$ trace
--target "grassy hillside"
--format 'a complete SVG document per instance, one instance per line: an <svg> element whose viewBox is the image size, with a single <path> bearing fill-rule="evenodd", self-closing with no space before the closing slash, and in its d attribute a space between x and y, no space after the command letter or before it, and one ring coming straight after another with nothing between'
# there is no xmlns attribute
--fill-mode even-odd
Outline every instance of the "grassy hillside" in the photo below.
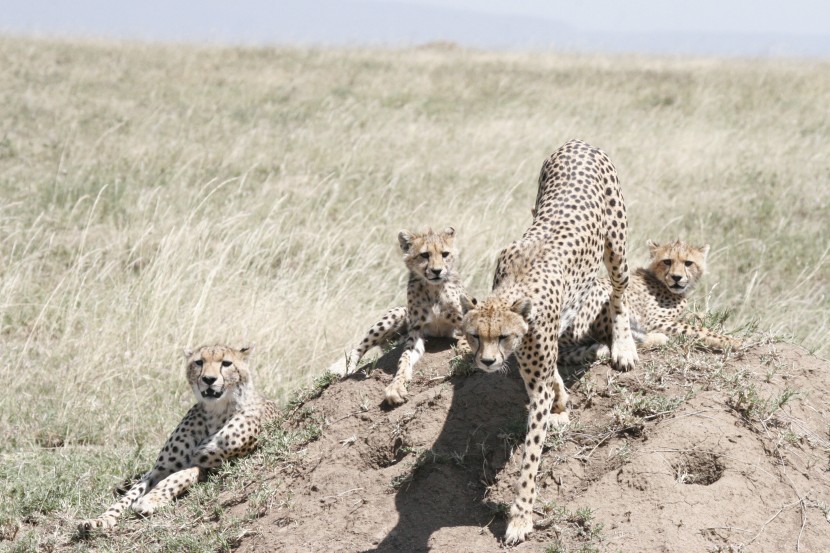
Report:
<svg viewBox="0 0 830 553"><path fill-rule="evenodd" d="M183 379L181 348L214 341L255 342L258 384L268 394L279 399L331 363L387 307L402 302L405 277L395 238L398 229L455 226L463 256L462 275L477 296L487 292L496 254L528 225L541 161L562 142L577 136L605 149L618 167L629 209L633 263L645 261L645 240L685 239L712 244L711 271L696 296L700 309L731 310L727 330L757 323L759 330L789 337L826 357L830 324L830 154L830 64L489 53L450 49L375 50L245 49L110 43L73 43L5 38L0 39L0 373L6 385L0 397L0 527L55 511L66 517L94 515L114 482L149 465L159 445L192 401Z"/></svg>

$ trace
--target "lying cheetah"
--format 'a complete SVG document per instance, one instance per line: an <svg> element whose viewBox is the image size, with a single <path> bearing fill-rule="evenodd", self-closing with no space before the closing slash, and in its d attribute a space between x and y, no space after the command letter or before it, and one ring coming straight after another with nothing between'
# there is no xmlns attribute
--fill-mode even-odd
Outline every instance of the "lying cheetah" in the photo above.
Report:
<svg viewBox="0 0 830 553"><path fill-rule="evenodd" d="M388 311L376 324L371 327L362 341L348 355L344 372L335 364L329 371L347 375L355 371L360 360L370 349L406 332L405 346L392 382L385 390L385 399L389 405L402 405L407 395L407 387L411 380L413 368L424 352L424 338L428 336L462 338L459 329L462 316L460 298L466 295L463 285L454 268L457 253L454 247L455 229L449 227L438 233L430 230L417 235L404 230L399 233L398 240L409 275L406 307L396 307Z"/></svg>
<svg viewBox="0 0 830 553"><path fill-rule="evenodd" d="M186 377L197 399L196 405L191 408L169 438L160 453L153 469L145 474L123 497L98 518L79 522L79 532L86 533L93 529L113 527L121 513L129 507L141 515L149 515L181 494L201 477L207 469L218 467L225 460L246 455L254 448L263 424L277 415L277 407L275 403L262 397L255 391L247 363L251 348L237 349L218 345L201 347L195 351L186 351Z"/></svg>
<svg viewBox="0 0 830 553"><path fill-rule="evenodd" d="M645 349L663 345L668 342L668 335L683 335L700 340L707 346L714 349L734 348L740 345L739 340L714 333L704 328L697 328L682 322L688 295L706 271L706 259L710 246L696 247L677 240L663 245L648 241L651 258L649 267L635 269L623 300L628 305L631 317L631 326L635 341ZM597 278L595 284L572 326L560 340L560 364L583 364L608 355L607 343L611 334L609 314L607 310L608 301L611 291L611 282L606 278Z"/></svg>
<svg viewBox="0 0 830 553"><path fill-rule="evenodd" d="M502 369L511 353L515 352L529 398L528 429L516 493L505 538L508 544L520 543L533 529L532 515L535 498L535 483L548 423L566 423L567 391L557 370L558 340L581 308L603 261L613 283L609 308L612 320L611 358L615 367L624 371L632 368L638 359L629 324L629 317L623 297L629 278L626 256L627 219L623 199L614 166L605 153L583 142L574 140L560 147L542 166L533 222L520 239L499 254L491 296L476 305L463 297L464 316L462 326L477 366L488 373Z"/></svg>

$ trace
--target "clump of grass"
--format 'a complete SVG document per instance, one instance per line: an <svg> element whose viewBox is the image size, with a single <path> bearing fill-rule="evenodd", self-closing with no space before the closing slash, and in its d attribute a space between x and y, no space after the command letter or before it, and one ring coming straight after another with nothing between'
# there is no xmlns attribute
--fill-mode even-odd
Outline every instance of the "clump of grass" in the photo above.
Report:
<svg viewBox="0 0 830 553"><path fill-rule="evenodd" d="M729 406L742 416L746 421L766 423L774 416L776 412L789 402L798 392L794 389L788 387L778 395L762 398L759 394L755 385L750 382L737 387L727 402Z"/></svg>

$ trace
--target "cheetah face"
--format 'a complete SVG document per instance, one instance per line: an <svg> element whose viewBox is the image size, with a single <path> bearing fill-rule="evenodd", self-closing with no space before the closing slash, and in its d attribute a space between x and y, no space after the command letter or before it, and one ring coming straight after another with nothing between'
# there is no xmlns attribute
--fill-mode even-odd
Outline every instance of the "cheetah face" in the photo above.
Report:
<svg viewBox="0 0 830 553"><path fill-rule="evenodd" d="M695 247L679 240L661 245L648 240L651 257L649 269L652 274L667 287L670 292L679 295L685 295L693 289L706 270L706 257L710 247L708 244L702 247Z"/></svg>
<svg viewBox="0 0 830 553"><path fill-rule="evenodd" d="M507 358L521 345L524 336L527 332L532 310L531 300L525 297L511 304L492 298L480 306L462 295L461 302L464 315L461 326L470 347L474 353L474 360L477 367L488 373L507 370Z"/></svg>
<svg viewBox="0 0 830 553"><path fill-rule="evenodd" d="M251 381L247 361L251 348L245 347L237 350L226 346L203 346L195 351L185 350L187 361L186 369L188 381L198 401L207 406L225 405L236 398L241 388Z"/></svg>
<svg viewBox="0 0 830 553"><path fill-rule="evenodd" d="M455 232L452 227L448 227L438 234L432 230L419 234L414 234L404 230L400 231L398 238L401 249L404 255L404 261L410 273L432 285L439 285L446 281L452 273L457 251L453 246Z"/></svg>

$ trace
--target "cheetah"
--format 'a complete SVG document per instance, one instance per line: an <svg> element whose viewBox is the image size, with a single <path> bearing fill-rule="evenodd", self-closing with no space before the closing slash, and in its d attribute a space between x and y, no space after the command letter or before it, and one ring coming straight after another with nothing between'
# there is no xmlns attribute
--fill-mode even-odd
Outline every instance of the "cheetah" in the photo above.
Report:
<svg viewBox="0 0 830 553"><path fill-rule="evenodd" d="M405 402L414 366L423 354L425 337L449 337L459 340L458 348L465 349L460 330L462 316L460 298L466 296L465 289L454 267L458 251L454 248L455 229L449 226L440 232L429 230L422 233L414 233L404 230L400 231L398 239L404 262L409 272L406 307L401 306L388 310L381 319L369 329L362 341L347 354L345 371L337 363L328 370L345 376L355 372L359 361L371 348L385 343L392 338L406 333L405 345L393 380L385 390L385 401L392 406L399 405Z"/></svg>
<svg viewBox="0 0 830 553"><path fill-rule="evenodd" d="M585 301L597 271L603 262L608 271L612 285L609 307L612 323L611 358L617 370L630 370L637 362L637 351L629 326L629 317L623 297L630 276L626 258L627 222L625 208L615 168L605 153L578 139L563 145L544 162L540 175L533 222L520 239L499 253L491 295L477 304L462 297L463 318L462 329L473 352L475 364L486 373L504 370L508 357L515 352L529 399L528 429L522 460L522 465L505 537L506 544L514 544L524 540L533 528L532 513L536 494L535 483L548 424L566 423L568 394L557 369L558 339L569 326Z"/></svg>
<svg viewBox="0 0 830 553"><path fill-rule="evenodd" d="M204 476L205 470L217 467L225 460L246 455L253 450L264 423L278 415L278 409L275 403L260 396L255 390L247 362L252 348L235 349L225 346L201 346L195 351L186 350L186 376L197 401L173 432L159 454L153 469L143 475L120 500L111 506L98 518L79 522L78 529L83 534L93 530L113 527L124 510L130 507L138 514L147 516L171 501Z"/></svg>
<svg viewBox="0 0 830 553"><path fill-rule="evenodd" d="M710 246L695 247L678 239L665 245L647 241L651 260L648 267L635 269L623 300L629 308L634 339L643 350L663 345L668 342L668 335L683 335L699 340L706 346L713 349L737 348L741 341L717 334L704 328L697 328L682 322L688 295L706 271L706 260ZM571 327L560 340L560 364L583 364L608 355L607 342L611 335L610 322L607 304L611 291L611 282L606 278L597 278L594 286Z"/></svg>

